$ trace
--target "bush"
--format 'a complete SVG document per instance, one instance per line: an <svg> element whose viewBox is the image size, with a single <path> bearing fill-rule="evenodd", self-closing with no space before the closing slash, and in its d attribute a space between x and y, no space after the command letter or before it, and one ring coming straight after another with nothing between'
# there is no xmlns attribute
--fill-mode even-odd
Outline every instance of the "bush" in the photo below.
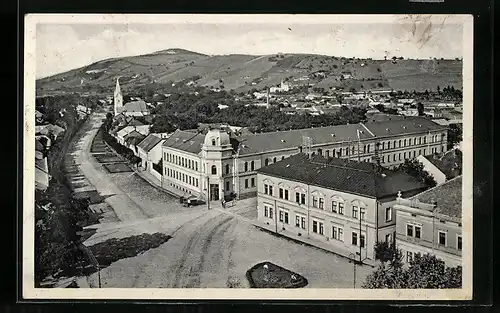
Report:
<svg viewBox="0 0 500 313"><path fill-rule="evenodd" d="M382 262L376 271L369 275L363 285L363 288L376 289L386 288L393 289L425 289L462 288L462 267L446 267L444 262L433 255L428 254L422 255L417 253L407 268L404 268L402 262L398 261L397 259L402 257L402 252L398 249L394 249L395 260L390 260L390 265L386 266L385 262Z"/></svg>

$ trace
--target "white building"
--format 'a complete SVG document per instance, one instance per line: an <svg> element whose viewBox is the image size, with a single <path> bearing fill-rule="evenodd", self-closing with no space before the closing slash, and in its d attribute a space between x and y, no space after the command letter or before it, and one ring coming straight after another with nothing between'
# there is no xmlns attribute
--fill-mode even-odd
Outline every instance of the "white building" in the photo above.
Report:
<svg viewBox="0 0 500 313"><path fill-rule="evenodd" d="M280 87L272 87L269 89L271 93L282 92L286 92L290 90L290 85L282 80L281 81Z"/></svg>
<svg viewBox="0 0 500 313"><path fill-rule="evenodd" d="M194 194L203 198L207 196L206 185L201 182L209 177L211 187L218 190L216 194L219 199L222 194L228 195L233 192L242 197L253 197L256 192L256 170L301 152L306 147L304 141L306 137L311 139L310 147L312 152L323 156L344 158L377 163L377 157L381 165L389 168L397 166L406 160L421 155L431 154L431 150L445 151L447 140L447 129L424 118L405 118L407 119L293 130L254 134L237 135L233 132L219 129L193 132L177 130L163 143L163 187L181 195ZM213 172L212 165L216 165Z"/></svg>
<svg viewBox="0 0 500 313"><path fill-rule="evenodd" d="M295 239L308 238L320 247L348 257L352 252L357 258L374 260L374 246L377 241L394 241L395 220L392 208L399 193L408 196L417 194L426 188L424 184L404 173L385 169L377 170L374 164L335 158L328 159L319 156L309 157L305 154L298 154L257 170L257 200L258 220L264 228Z"/></svg>
<svg viewBox="0 0 500 313"><path fill-rule="evenodd" d="M159 137L155 134L151 133L143 140L137 145L138 151L138 155L141 159L141 167L150 173L154 176L161 181L162 169L158 172L153 168L153 164L158 164L161 159L162 161L162 143L166 140Z"/></svg>
<svg viewBox="0 0 500 313"><path fill-rule="evenodd" d="M415 254L431 254L444 261L447 267L462 266L462 175L408 199L399 198L394 206L396 213L396 247L403 251L403 261L408 263L414 258Z"/></svg>

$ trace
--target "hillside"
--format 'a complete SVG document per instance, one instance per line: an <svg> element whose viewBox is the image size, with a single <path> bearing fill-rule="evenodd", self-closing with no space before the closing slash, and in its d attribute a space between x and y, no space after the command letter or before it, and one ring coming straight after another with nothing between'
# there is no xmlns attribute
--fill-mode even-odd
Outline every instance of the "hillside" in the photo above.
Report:
<svg viewBox="0 0 500 313"><path fill-rule="evenodd" d="M153 82L161 83L187 81L192 80L198 85L213 87L223 86L227 90L243 92L253 89L261 89L279 84L282 79L296 85L313 84L326 90L332 87L357 90L376 89L389 89L414 91L435 90L437 86L452 86L462 90L462 60L367 60L306 54L288 54L256 56L239 54L211 56L181 49L171 49L144 55L104 60L84 67L38 80L37 85L37 93L50 93L57 90L74 91L110 91L114 86L116 77L120 76L120 83L125 88Z"/></svg>

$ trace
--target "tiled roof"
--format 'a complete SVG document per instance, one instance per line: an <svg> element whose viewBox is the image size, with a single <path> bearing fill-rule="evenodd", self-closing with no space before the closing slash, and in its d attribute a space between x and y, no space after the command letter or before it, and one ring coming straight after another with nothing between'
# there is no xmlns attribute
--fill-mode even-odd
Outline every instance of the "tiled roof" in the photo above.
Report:
<svg viewBox="0 0 500 313"><path fill-rule="evenodd" d="M399 191L403 192L417 190L425 188L425 185L414 178L404 173L381 168L379 171L375 171L376 165L372 163L355 161L337 158L331 158L327 159L320 156L315 156L310 159L304 154L297 154L283 160L265 167L258 169L257 172L268 175L305 183L311 185L372 197L380 198L388 196L395 196Z"/></svg>
<svg viewBox="0 0 500 313"><path fill-rule="evenodd" d="M140 148L147 152L148 152L160 142L161 142L162 139L153 134L149 134L144 140L139 143L138 148Z"/></svg>
<svg viewBox="0 0 500 313"><path fill-rule="evenodd" d="M375 136L380 137L390 136L395 135L399 135L422 132L432 131L437 130L446 129L446 127L438 124L429 119L421 117L407 117L403 119L385 121L381 122L374 122L366 123L365 125Z"/></svg>
<svg viewBox="0 0 500 313"><path fill-rule="evenodd" d="M140 121L136 119L132 119L128 124L128 126L141 126L145 124Z"/></svg>
<svg viewBox="0 0 500 313"><path fill-rule="evenodd" d="M200 153L206 136L202 134L185 131L180 130L176 130L163 144L163 146L172 148L184 151L190 153L196 154Z"/></svg>
<svg viewBox="0 0 500 313"><path fill-rule="evenodd" d="M127 143L135 146L144 140L145 136L139 133L138 133L139 135L126 138L125 141Z"/></svg>
<svg viewBox="0 0 500 313"><path fill-rule="evenodd" d="M440 170L444 175L445 173L447 180L461 175L462 169L462 157L456 153L456 150L450 150L440 155L435 155L425 156L426 159Z"/></svg>
<svg viewBox="0 0 500 313"><path fill-rule="evenodd" d="M462 175L448 181L443 184L428 190L413 197L424 203L431 204L437 201L437 206L433 213L436 213L457 218L461 218L462 210Z"/></svg>
<svg viewBox="0 0 500 313"><path fill-rule="evenodd" d="M361 139L373 138L361 124L351 124L349 125L343 125L293 130L246 135L238 137L242 145L240 149L240 155L250 154L283 149L297 148L303 145L303 136L311 137L313 146L319 144L324 144L345 141L357 140L357 130L363 131L360 135Z"/></svg>
<svg viewBox="0 0 500 313"><path fill-rule="evenodd" d="M140 140L139 142L135 141L137 143L138 143L143 140L146 136L142 134L137 131L134 130L125 136L124 139L125 142L129 142L130 139L135 138L139 138Z"/></svg>
<svg viewBox="0 0 500 313"><path fill-rule="evenodd" d="M363 131L360 134L360 140L378 137L391 136L401 134L421 132L426 132L430 130L444 129L447 128L437 124L428 119L420 117L407 117L402 119L392 120L362 124L337 125L333 126L273 132L240 136L240 141L243 145L240 151L240 155L250 154L283 149L297 148L302 145L302 136L307 136L312 138L313 146L320 144L326 144L345 141L357 141L357 130Z"/></svg>

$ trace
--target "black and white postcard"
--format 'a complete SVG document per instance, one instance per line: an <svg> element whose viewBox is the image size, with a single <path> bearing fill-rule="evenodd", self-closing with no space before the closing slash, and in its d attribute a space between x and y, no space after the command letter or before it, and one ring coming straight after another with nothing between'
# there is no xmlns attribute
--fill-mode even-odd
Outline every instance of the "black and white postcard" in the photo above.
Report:
<svg viewBox="0 0 500 313"><path fill-rule="evenodd" d="M472 152L473 73L472 15L190 15L34 14L25 16L24 97L23 223L22 296L26 299L325 299L467 300L472 298Z"/></svg>

